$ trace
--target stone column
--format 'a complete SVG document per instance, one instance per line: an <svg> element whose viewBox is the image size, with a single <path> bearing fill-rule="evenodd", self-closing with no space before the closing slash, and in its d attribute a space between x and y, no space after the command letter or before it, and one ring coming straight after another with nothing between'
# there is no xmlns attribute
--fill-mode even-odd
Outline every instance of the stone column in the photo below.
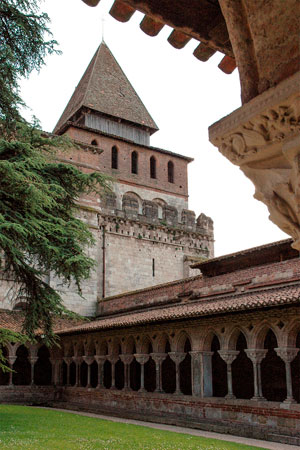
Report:
<svg viewBox="0 0 300 450"><path fill-rule="evenodd" d="M283 402L289 404L296 403L295 399L293 397L292 384L291 367L291 363L295 358L296 357L299 350L298 348L289 347L286 347L282 348L275 348L275 350L278 356L285 362L286 376L287 398Z"/></svg>
<svg viewBox="0 0 300 450"><path fill-rule="evenodd" d="M252 362L253 363L254 383L254 395L251 400L258 401L266 400L265 399L262 394L261 371L261 362L265 357L267 353L268 350L262 349L245 349L245 351L247 355Z"/></svg>
<svg viewBox="0 0 300 450"><path fill-rule="evenodd" d="M235 397L233 393L232 386L232 369L231 367L232 363L239 353L239 351L233 350L218 350L218 352L227 365L227 376L228 392L225 398L230 399L234 399Z"/></svg>
<svg viewBox="0 0 300 450"><path fill-rule="evenodd" d="M38 357L36 356L29 356L29 361L31 365L31 386L34 386L35 385L34 380L34 368L36 361L37 363Z"/></svg>
<svg viewBox="0 0 300 450"><path fill-rule="evenodd" d="M162 387L162 371L161 369L162 363L166 357L168 355L165 353L151 353L150 355L154 361L156 365L156 387L155 392L161 393L163 392Z"/></svg>
<svg viewBox="0 0 300 450"><path fill-rule="evenodd" d="M66 386L70 386L70 366L73 360L73 358L71 357L64 357L63 359L67 366L67 375Z"/></svg>
<svg viewBox="0 0 300 450"><path fill-rule="evenodd" d="M82 357L77 356L73 356L75 357L72 357L74 362L75 362L76 366L76 376L75 387L80 387L80 365L82 361Z"/></svg>
<svg viewBox="0 0 300 450"><path fill-rule="evenodd" d="M14 364L16 360L16 356L8 356L7 359L10 370L9 375L9 385L12 386L13 384L13 364Z"/></svg>
<svg viewBox="0 0 300 450"><path fill-rule="evenodd" d="M108 355L107 359L111 362L112 366L112 379L111 390L115 390L116 389L115 382L115 365L119 358L119 355Z"/></svg>
<svg viewBox="0 0 300 450"><path fill-rule="evenodd" d="M83 356L83 360L85 361L88 366L87 383L86 389L87 388L91 388L91 365L94 361L94 356Z"/></svg>
<svg viewBox="0 0 300 450"><path fill-rule="evenodd" d="M63 382L63 369L62 371L63 365L63 359L59 359L57 365L57 384L60 386L62 386Z"/></svg>
<svg viewBox="0 0 300 450"><path fill-rule="evenodd" d="M134 354L135 357L137 362L141 365L141 374L140 387L139 392L147 392L144 386L144 368L145 362L146 364L150 357L150 355L148 354Z"/></svg>
<svg viewBox="0 0 300 450"><path fill-rule="evenodd" d="M49 360L51 364L51 370L52 368L51 375L51 384L56 384L56 366L57 360L52 358L49 359Z"/></svg>
<svg viewBox="0 0 300 450"><path fill-rule="evenodd" d="M213 395L212 384L212 358L213 352L209 351L189 351L192 359L192 396L210 397Z"/></svg>
<svg viewBox="0 0 300 450"><path fill-rule="evenodd" d="M98 365L98 383L96 389L103 389L104 387L104 375L103 370L104 364L106 360L106 356L104 355L95 355L95 357L94 357Z"/></svg>
<svg viewBox="0 0 300 450"><path fill-rule="evenodd" d="M179 366L180 364L184 359L186 355L186 353L182 352L169 352L169 355L171 359L175 362L176 370L176 387L175 394L179 395L183 394L182 393L180 389L180 368Z"/></svg>
<svg viewBox="0 0 300 450"><path fill-rule="evenodd" d="M120 357L121 360L124 364L124 386L123 390L127 391L131 390L130 385L130 365L133 360L134 356L129 354L121 354Z"/></svg>

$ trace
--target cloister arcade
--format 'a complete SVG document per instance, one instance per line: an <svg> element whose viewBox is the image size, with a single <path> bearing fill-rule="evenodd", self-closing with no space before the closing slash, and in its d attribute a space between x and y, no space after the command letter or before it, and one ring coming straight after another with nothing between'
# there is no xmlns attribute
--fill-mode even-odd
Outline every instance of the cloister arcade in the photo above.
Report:
<svg viewBox="0 0 300 450"><path fill-rule="evenodd" d="M51 385L82 388L132 391L201 397L219 397L291 403L300 403L300 322L283 323L277 320L276 324L263 322L246 326L219 327L199 328L195 327L178 329L174 331L160 331L155 327L146 334L137 332L120 334L103 332L72 336L63 336L60 348L47 349L44 345L10 345L4 348L4 355L13 372L0 372L0 385Z"/></svg>

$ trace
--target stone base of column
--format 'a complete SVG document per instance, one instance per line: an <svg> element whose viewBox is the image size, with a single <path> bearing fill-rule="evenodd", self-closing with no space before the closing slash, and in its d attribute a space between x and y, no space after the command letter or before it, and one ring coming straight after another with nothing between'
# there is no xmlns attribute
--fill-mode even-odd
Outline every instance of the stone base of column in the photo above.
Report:
<svg viewBox="0 0 300 450"><path fill-rule="evenodd" d="M225 399L236 399L236 396L233 394L227 394L225 397Z"/></svg>
<svg viewBox="0 0 300 450"><path fill-rule="evenodd" d="M132 388L128 387L124 387L122 390L122 391L127 392L131 392L132 390Z"/></svg>
<svg viewBox="0 0 300 450"><path fill-rule="evenodd" d="M293 398L288 398L284 400L283 403L286 404L293 404L297 403L295 399Z"/></svg>
<svg viewBox="0 0 300 450"><path fill-rule="evenodd" d="M249 400L254 401L266 401L265 397L261 396L254 396Z"/></svg>
<svg viewBox="0 0 300 450"><path fill-rule="evenodd" d="M96 388L97 390L101 390L105 389L105 387L100 385L97 385Z"/></svg>
<svg viewBox="0 0 300 450"><path fill-rule="evenodd" d="M179 390L176 390L174 393L174 395L181 396L184 394Z"/></svg>

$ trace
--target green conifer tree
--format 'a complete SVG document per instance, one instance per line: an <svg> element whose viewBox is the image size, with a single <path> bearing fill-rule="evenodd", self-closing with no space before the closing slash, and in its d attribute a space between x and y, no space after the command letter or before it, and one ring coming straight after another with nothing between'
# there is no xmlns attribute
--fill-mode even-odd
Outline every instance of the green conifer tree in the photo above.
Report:
<svg viewBox="0 0 300 450"><path fill-rule="evenodd" d="M28 77L32 70L39 70L44 63L46 55L56 52L57 42L51 39L51 34L48 28L49 18L46 14L39 12L39 0L1 0L0 5L0 262L0 283L8 274L12 277L17 288L16 296L21 296L26 305L24 319L24 333L33 340L37 330L42 330L45 342L51 344L55 339L53 328L53 317L66 313L61 297L46 281L46 275L50 273L68 283L74 280L80 293L80 283L88 277L94 266L94 261L87 257L84 249L93 244L93 238L87 226L76 217L76 200L84 193L92 191L102 192L109 189L107 178L99 173L86 174L71 165L61 163L56 157L56 152L73 144L63 138L49 135L40 130L36 124L29 124L20 115L19 108L24 104L19 94L18 84L21 77ZM15 341L16 335L2 329L0 335L0 342ZM0 368L3 363L0 345ZM50 40L46 40L45 36L50 36Z"/></svg>

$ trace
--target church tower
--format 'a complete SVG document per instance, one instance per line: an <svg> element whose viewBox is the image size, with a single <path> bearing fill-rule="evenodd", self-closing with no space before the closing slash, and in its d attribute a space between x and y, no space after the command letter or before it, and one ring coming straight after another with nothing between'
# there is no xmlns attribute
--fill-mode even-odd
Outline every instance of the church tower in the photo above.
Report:
<svg viewBox="0 0 300 450"><path fill-rule="evenodd" d="M112 193L100 199L95 196L87 196L80 199L81 217L87 221L95 237L96 245L88 252L97 262L97 270L83 287L84 301L71 288L67 289L56 280L52 280L53 286L60 290L67 307L84 315L91 315L95 313L97 301L127 291L140 289L193 275L193 270L189 267L192 262L213 256L213 224L211 219L202 214L196 220L194 212L188 209L188 189L187 166L193 159L170 151L150 146L150 136L159 129L106 44L102 41L75 90L53 132L67 135L79 144L74 150L62 156L62 160L70 162L85 171L100 171L113 177Z"/></svg>

